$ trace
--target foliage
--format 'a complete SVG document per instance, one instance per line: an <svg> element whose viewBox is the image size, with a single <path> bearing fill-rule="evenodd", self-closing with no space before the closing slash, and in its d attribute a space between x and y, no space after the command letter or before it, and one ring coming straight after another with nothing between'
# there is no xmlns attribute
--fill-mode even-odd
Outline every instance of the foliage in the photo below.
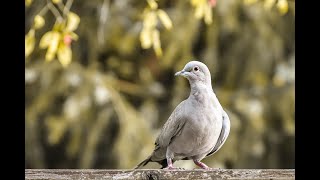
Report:
<svg viewBox="0 0 320 180"><path fill-rule="evenodd" d="M78 36L72 31L76 30L80 19L77 14L68 11L73 1L71 0L67 1L68 7L64 6L61 0L52 0L53 3L58 5L61 11L63 11L63 16L61 16L58 10L49 1L42 11L34 17L34 25L27 34L25 38L25 56L28 57L34 49L35 45L35 30L42 28L46 20L42 17L49 8L57 19L52 31L47 32L42 38L40 42L40 49L48 48L45 58L47 62L52 61L56 54L58 55L58 59L63 66L66 67L70 64L72 57L72 52L70 46L72 40L77 40ZM144 10L142 14L143 20L143 27L140 33L140 37L141 47L144 49L148 49L152 47L159 58L163 55L162 51L160 37L160 32L157 28L158 18L167 30L172 29L172 22L167 13L163 10L158 8L158 3L154 0L147 0L148 5ZM198 19L203 18L205 23L208 25L212 23L212 7L216 7L216 0L190 0L191 5L195 8L194 15ZM264 7L269 10L275 4L281 14L286 14L288 11L288 4L287 0L264 0ZM249 5L257 2L259 0L244 0L245 4ZM32 0L24 0L27 7L32 3Z"/></svg>
<svg viewBox="0 0 320 180"><path fill-rule="evenodd" d="M289 0L263 0L264 2L264 4L263 5L266 10L270 10L274 5L276 6L279 12L279 13L283 15L287 13L289 8L288 1ZM245 4L249 5L255 3L259 1L260 0L243 0Z"/></svg>
<svg viewBox="0 0 320 180"><path fill-rule="evenodd" d="M198 19L204 18L205 23L207 24L211 24L212 22L212 6L213 8L216 4L216 2L215 1L199 0L190 0L192 7L193 5L195 9L195 13L194 16Z"/></svg>
<svg viewBox="0 0 320 180"><path fill-rule="evenodd" d="M148 7L144 9L143 16L143 27L140 34L140 39L142 48L147 49L153 46L155 52L158 57L162 56L162 52L160 40L160 35L159 30L155 29L158 22L158 17L162 23L167 30L170 30L172 27L172 23L169 17L166 12L160 9L158 9L158 5L155 0L147 0L148 4Z"/></svg>
<svg viewBox="0 0 320 180"><path fill-rule="evenodd" d="M35 45L35 31L43 27L45 23L45 19L43 17L49 9L55 15L56 21L51 31L49 31L43 35L38 46L42 49L47 49L47 52L45 56L45 60L49 62L53 60L56 55L63 67L67 67L70 63L72 59L71 42L78 39L78 35L73 32L77 29L80 19L78 15L69 11L72 4L73 0L68 0L66 4L64 5L61 0L52 0L52 2L48 1L46 5L34 18L34 22L31 28L27 34L25 38L25 57L28 58L34 49ZM30 7L31 1L26 0L26 5ZM58 5L59 9L56 8L54 4ZM62 11L63 15L58 11Z"/></svg>

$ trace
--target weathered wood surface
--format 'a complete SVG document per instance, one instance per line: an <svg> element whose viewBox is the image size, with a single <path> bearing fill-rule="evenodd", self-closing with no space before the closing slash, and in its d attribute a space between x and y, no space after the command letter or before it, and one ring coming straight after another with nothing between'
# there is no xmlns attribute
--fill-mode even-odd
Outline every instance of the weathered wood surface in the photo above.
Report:
<svg viewBox="0 0 320 180"><path fill-rule="evenodd" d="M194 170L174 170L174 171L155 169L124 170L82 169L25 169L25 180L47 180L51 179L58 180L67 180L108 179L120 180L125 179L144 179L148 180L167 179L227 179L225 180L233 179L231 180L237 179L241 180L252 179L285 180L290 180L295 179L295 169L219 169L208 171L198 169Z"/></svg>

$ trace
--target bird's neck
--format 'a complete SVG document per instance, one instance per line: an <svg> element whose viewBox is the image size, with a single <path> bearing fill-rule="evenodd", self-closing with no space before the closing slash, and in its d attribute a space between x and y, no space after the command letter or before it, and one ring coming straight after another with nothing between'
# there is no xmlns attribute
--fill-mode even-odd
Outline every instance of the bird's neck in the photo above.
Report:
<svg viewBox="0 0 320 180"><path fill-rule="evenodd" d="M192 83L190 84L191 88L189 98L193 98L201 104L205 105L210 104L214 107L218 109L222 109L222 108L212 88L211 83L210 84L198 83Z"/></svg>
<svg viewBox="0 0 320 180"><path fill-rule="evenodd" d="M194 96L200 95L204 95L204 96L208 95L212 92L213 92L211 83L196 82L192 82L191 84L190 82L191 92L190 90L190 95L196 95Z"/></svg>

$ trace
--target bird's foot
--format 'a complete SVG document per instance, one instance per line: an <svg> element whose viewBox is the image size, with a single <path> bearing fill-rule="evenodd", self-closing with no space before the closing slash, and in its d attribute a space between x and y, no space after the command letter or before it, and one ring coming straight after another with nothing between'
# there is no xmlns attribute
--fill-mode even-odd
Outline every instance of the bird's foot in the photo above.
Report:
<svg viewBox="0 0 320 180"><path fill-rule="evenodd" d="M202 162L201 162L198 160L194 160L194 163L198 166L205 170L214 170L218 168L211 168L207 166L207 165Z"/></svg>
<svg viewBox="0 0 320 180"><path fill-rule="evenodd" d="M162 169L166 170L184 170L184 168L174 167L172 162L171 158L168 157L167 160L167 167Z"/></svg>

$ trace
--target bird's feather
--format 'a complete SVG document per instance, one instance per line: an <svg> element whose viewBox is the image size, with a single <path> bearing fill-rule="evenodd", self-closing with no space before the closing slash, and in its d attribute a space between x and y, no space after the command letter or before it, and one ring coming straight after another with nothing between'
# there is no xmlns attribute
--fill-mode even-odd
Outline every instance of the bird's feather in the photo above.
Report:
<svg viewBox="0 0 320 180"><path fill-rule="evenodd" d="M226 140L229 134L230 130L230 121L228 116L226 112L224 111L223 110L223 114L222 119L223 117L222 127L218 140L216 144L210 153L207 154L206 157L211 155L218 151L222 146Z"/></svg>
<svg viewBox="0 0 320 180"><path fill-rule="evenodd" d="M155 142L156 146L163 147L167 147L173 139L177 136L178 136L186 121L186 118L183 117L184 107L185 101L182 101L175 109L170 116L164 125L162 129Z"/></svg>

